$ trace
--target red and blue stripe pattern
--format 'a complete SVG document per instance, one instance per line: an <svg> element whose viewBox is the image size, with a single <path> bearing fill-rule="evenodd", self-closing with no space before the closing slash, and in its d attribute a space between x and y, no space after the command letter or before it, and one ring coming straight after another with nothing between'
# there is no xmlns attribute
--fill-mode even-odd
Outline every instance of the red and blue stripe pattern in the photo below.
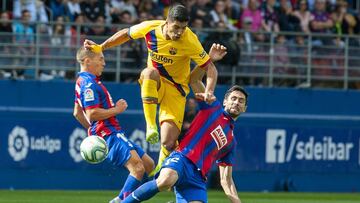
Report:
<svg viewBox="0 0 360 203"><path fill-rule="evenodd" d="M154 68L156 68L159 72L160 75L173 83L174 85L181 94L182 96L186 96L186 93L181 84L175 82L174 80L167 71L163 65L163 64L157 62L153 60L152 59L152 64ZM156 35L155 30L152 30L145 35L145 36L147 47L152 51L158 53L158 43Z"/></svg>
<svg viewBox="0 0 360 203"><path fill-rule="evenodd" d="M216 100L215 104L209 105L205 108L201 109L200 111L192 123L188 132L184 137L180 143L178 151L179 151L187 157L199 168L200 168L203 175L205 178L215 161L220 159L223 157L228 155L234 148L236 144L235 140L233 136L234 121L223 109L220 102ZM217 141L211 134L220 126L226 138L226 143L219 149Z"/></svg>
<svg viewBox="0 0 360 203"><path fill-rule="evenodd" d="M106 88L95 76L89 73L85 72L81 72L78 79L76 85L79 87L76 87L76 94L77 100L83 108L83 110L95 108L101 108L108 109L113 107L108 90ZM122 130L115 116L104 120L94 121L90 123L91 125L89 131L89 135L97 135L102 137L107 136L117 131ZM94 100L91 106L86 106L86 102L84 101L84 97L80 97L87 88L92 88L94 95Z"/></svg>

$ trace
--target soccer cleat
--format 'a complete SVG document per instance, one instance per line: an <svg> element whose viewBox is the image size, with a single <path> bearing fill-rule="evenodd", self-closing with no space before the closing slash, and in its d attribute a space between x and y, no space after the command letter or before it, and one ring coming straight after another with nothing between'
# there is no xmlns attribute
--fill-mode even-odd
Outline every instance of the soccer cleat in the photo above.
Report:
<svg viewBox="0 0 360 203"><path fill-rule="evenodd" d="M155 143L159 142L159 134L156 127L155 128L153 127L147 127L146 134L146 141L150 143L151 144L155 144Z"/></svg>
<svg viewBox="0 0 360 203"><path fill-rule="evenodd" d="M121 203L121 199L117 196L115 198L108 202L111 203Z"/></svg>

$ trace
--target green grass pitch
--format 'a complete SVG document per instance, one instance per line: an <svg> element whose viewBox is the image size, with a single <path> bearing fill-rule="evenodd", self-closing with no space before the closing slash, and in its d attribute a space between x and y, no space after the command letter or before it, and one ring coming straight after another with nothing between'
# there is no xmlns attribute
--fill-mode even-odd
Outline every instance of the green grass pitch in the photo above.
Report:
<svg viewBox="0 0 360 203"><path fill-rule="evenodd" d="M56 190L0 190L0 203L106 203L118 193L115 191L76 191L64 190L60 191ZM243 203L360 203L360 193L238 193ZM209 191L208 194L209 203L225 203L229 202L222 191ZM165 203L170 201L174 201L174 196L170 191L158 194L146 203Z"/></svg>

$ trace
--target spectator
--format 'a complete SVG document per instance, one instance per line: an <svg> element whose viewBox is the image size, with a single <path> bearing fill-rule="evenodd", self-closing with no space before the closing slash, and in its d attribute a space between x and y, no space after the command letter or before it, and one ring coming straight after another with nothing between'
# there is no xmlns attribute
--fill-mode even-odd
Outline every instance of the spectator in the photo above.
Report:
<svg viewBox="0 0 360 203"><path fill-rule="evenodd" d="M47 15L43 1L39 0L14 0L13 3L13 15L15 19L19 19L22 18L22 11L24 10L28 10L30 14L31 18L29 22L41 22L46 23L50 20L49 19Z"/></svg>
<svg viewBox="0 0 360 203"><path fill-rule="evenodd" d="M263 22L262 25L263 29L267 32L278 32L280 31L279 24L279 19L278 12L275 8L275 6L276 0L266 0L265 6L264 6L262 15L264 20L261 22Z"/></svg>
<svg viewBox="0 0 360 203"><path fill-rule="evenodd" d="M241 7L239 2L236 0L224 0L225 6L225 12L227 16L232 23L232 24L236 24L237 23L236 20L240 18L241 11Z"/></svg>
<svg viewBox="0 0 360 203"><path fill-rule="evenodd" d="M223 0L217 0L215 4L215 5L214 9L210 11L211 21L210 23L211 27L216 27L216 25L220 22L224 23L227 29L234 30L235 30L235 28L231 23L228 18L228 17L225 12L225 1Z"/></svg>
<svg viewBox="0 0 360 203"><path fill-rule="evenodd" d="M295 26L296 27L300 25L300 22L298 18L293 15L293 11L291 3L287 0L280 0L279 19L279 27L281 31L285 31L292 32L296 30Z"/></svg>
<svg viewBox="0 0 360 203"><path fill-rule="evenodd" d="M200 18L196 18L191 21L191 26L195 31L198 38L201 43L203 43L208 36L208 32L206 32L202 31L203 27L203 23L204 24L202 19Z"/></svg>
<svg viewBox="0 0 360 203"><path fill-rule="evenodd" d="M308 10L308 4L307 0L299 0L297 8L293 13L294 16L298 18L300 22L300 26L301 30L298 30L305 33L309 33L310 31L309 26L311 17L311 13Z"/></svg>
<svg viewBox="0 0 360 203"><path fill-rule="evenodd" d="M68 0L65 6L66 10L67 10L66 12L71 22L74 22L75 20L75 16L80 14L81 12L80 4L79 1L81 0Z"/></svg>
<svg viewBox="0 0 360 203"><path fill-rule="evenodd" d="M139 11L139 13L144 12L148 13L150 19L158 19L163 17L163 11L157 7L156 6L153 2L152 0L142 0L140 4Z"/></svg>
<svg viewBox="0 0 360 203"><path fill-rule="evenodd" d="M334 25L332 19L331 21L330 15L326 10L326 0L316 0L315 3L315 9L312 13L310 21L310 27L312 32L319 33L331 33L331 29ZM317 46L330 45L332 44L332 39L326 38L314 37L313 40L314 38L313 44Z"/></svg>
<svg viewBox="0 0 360 203"><path fill-rule="evenodd" d="M137 22L135 23L140 23L147 20L153 20L153 19L150 15L149 13L145 12L139 12L139 18Z"/></svg>
<svg viewBox="0 0 360 203"><path fill-rule="evenodd" d="M356 25L356 20L354 17L354 16L347 12L348 3L347 2L343 0L339 0L336 5L335 10L331 15L331 19L332 19L335 25L335 29L337 34L341 36L343 34L354 34L354 29Z"/></svg>
<svg viewBox="0 0 360 203"><path fill-rule="evenodd" d="M87 35L102 36L107 36L111 34L110 30L105 24L105 20L104 16L98 16L96 20L94 25L90 28L88 33L87 34Z"/></svg>
<svg viewBox="0 0 360 203"><path fill-rule="evenodd" d="M14 72L14 77L19 79L23 79L25 78L24 74L25 72L23 68L27 66L31 65L32 59L31 61L31 57L34 52L34 46L33 48L34 40L34 31L32 27L30 25L31 15L30 11L25 9L22 12L21 22L18 22L14 23L14 28L13 28L15 36L15 42L18 46L16 52L17 57L14 63L16 66L20 66L18 70Z"/></svg>
<svg viewBox="0 0 360 203"><path fill-rule="evenodd" d="M277 38L276 43L274 49L274 53L276 53L274 59L274 71L275 75L283 79L278 79L279 83L278 84L279 86L288 85L289 80L284 77L283 78L280 76L286 76L291 73L289 68L288 68L290 60L288 56L288 52L289 52L286 42L286 37L283 35L279 35Z"/></svg>
<svg viewBox="0 0 360 203"><path fill-rule="evenodd" d="M209 16L209 12L210 12L212 8L211 9L210 1L208 0L196 0L196 2L192 8L191 7L190 18L191 19L201 18L202 19L204 23L204 27L209 27L210 25L211 17Z"/></svg>
<svg viewBox="0 0 360 203"><path fill-rule="evenodd" d="M130 13L131 17L131 24L137 21L138 17L136 9L134 5L133 4L133 0L122 0L124 1L119 1L115 4L113 4L113 7L119 10L119 12L128 11Z"/></svg>
<svg viewBox="0 0 360 203"><path fill-rule="evenodd" d="M1 13L0 22L0 43L5 43L0 45L0 54L4 54L5 56L1 57L0 64L1 65L10 65L12 61L11 60L10 58L5 55L9 55L12 54L11 49L11 47L6 44L11 44L13 43L13 39L12 34L13 30L11 25L9 13L5 11ZM11 77L11 70L7 69L5 69L0 71L1 75L5 78L7 78Z"/></svg>
<svg viewBox="0 0 360 203"><path fill-rule="evenodd" d="M79 13L81 14L77 14L74 16L75 22L74 20L75 24L76 25L72 25L70 29L71 40L71 44L74 45L78 45L82 43L83 43L85 34L87 33L87 27L84 26L86 16L85 18L84 14ZM77 38L80 37L80 39Z"/></svg>
<svg viewBox="0 0 360 203"><path fill-rule="evenodd" d="M86 22L95 22L96 20L99 16L103 16L105 15L105 11L104 4L102 1L92 0L87 0L80 3L81 12L85 15L86 19Z"/></svg>
<svg viewBox="0 0 360 203"><path fill-rule="evenodd" d="M328 33L333 26L333 22L331 19L329 14L326 10L326 0L316 0L315 3L315 8L311 16L310 26L312 31L312 32L323 33Z"/></svg>
<svg viewBox="0 0 360 203"><path fill-rule="evenodd" d="M254 32L252 34L248 33L243 36L245 38L243 38L247 44L250 43L250 38L252 42L252 38L253 39L261 42L265 40L265 37L263 33L255 33L262 31L263 18L260 9L259 11L258 0L249 0L248 5L248 7L244 10L242 14L239 22L237 26L247 31L252 32Z"/></svg>
<svg viewBox="0 0 360 203"><path fill-rule="evenodd" d="M53 56L57 55L66 56L70 56L71 53L69 53L67 48L70 46L70 41L71 33L70 28L65 25L65 21L64 17L60 16L56 19L56 24L54 24L53 28L52 37L51 35L52 54ZM50 77L44 77L44 79L63 78L64 78L65 74L65 71L60 69L61 70L52 70L51 73ZM51 64L55 67L60 68L65 66L68 65L67 60L61 60L56 62L56 64ZM45 71L44 74L48 74Z"/></svg>
<svg viewBox="0 0 360 203"><path fill-rule="evenodd" d="M54 0L50 1L50 7L52 14L52 19L50 20L55 21L57 20L59 16L65 16L66 14L66 7L64 3L63 4L63 0Z"/></svg>

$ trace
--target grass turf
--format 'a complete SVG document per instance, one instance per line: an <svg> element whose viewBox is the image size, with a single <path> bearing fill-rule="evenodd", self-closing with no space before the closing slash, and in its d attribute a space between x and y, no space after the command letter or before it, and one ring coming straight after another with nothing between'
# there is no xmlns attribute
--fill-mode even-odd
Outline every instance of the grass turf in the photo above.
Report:
<svg viewBox="0 0 360 203"><path fill-rule="evenodd" d="M117 191L69 191L65 190L61 191L55 190L16 190L12 191L8 190L0 190L0 203L107 203L112 197L116 195ZM238 193L243 203L351 203L360 202L360 193ZM225 203L229 202L222 191L209 191L208 194L209 203ZM167 192L158 194L146 203L165 203L171 201L175 201L173 193Z"/></svg>

